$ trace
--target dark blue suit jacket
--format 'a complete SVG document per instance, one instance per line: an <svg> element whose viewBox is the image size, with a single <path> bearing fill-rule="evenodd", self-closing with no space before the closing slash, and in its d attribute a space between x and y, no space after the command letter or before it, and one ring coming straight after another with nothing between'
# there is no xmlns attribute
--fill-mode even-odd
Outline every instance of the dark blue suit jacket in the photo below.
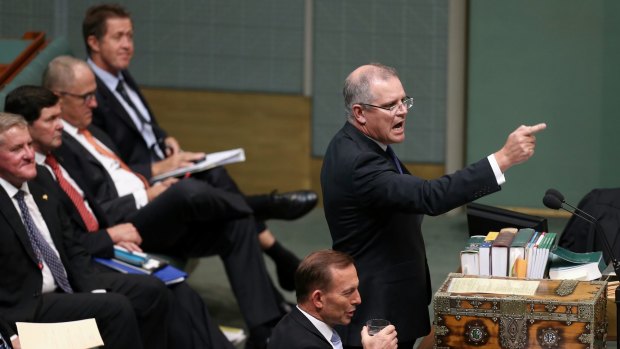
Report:
<svg viewBox="0 0 620 349"><path fill-rule="evenodd" d="M98 104L97 108L93 110L93 124L97 126L108 135L116 146L120 157L135 171L142 174L147 178L151 178L151 152L140 132L129 115L114 95L100 79L96 76L97 87L97 91L96 95ZM158 125L157 121L148 104L141 93L139 88L127 70L121 73L126 82L133 90L137 92L144 106L148 109L151 117L152 127L157 139L162 140L167 137L166 132Z"/></svg>
<svg viewBox="0 0 620 349"><path fill-rule="evenodd" d="M284 316L276 326L273 331L268 345L268 349L333 349L331 344L327 340L309 320L305 316L297 307L293 307L290 313Z"/></svg>
<svg viewBox="0 0 620 349"><path fill-rule="evenodd" d="M361 346L360 331L366 320L373 318L385 318L397 327L399 342L412 341L430 332L430 321L427 308L431 298L431 288L421 224L424 214L438 215L488 194L500 190L488 160L484 159L453 174L432 180L424 180L410 174L401 162L404 174L399 174L395 163L375 142L365 136L352 125L348 123L334 136L327 149L321 173L321 180L325 213L332 237L334 249L348 253L354 257L360 281L359 289L362 300L350 325L339 330L345 345Z"/></svg>

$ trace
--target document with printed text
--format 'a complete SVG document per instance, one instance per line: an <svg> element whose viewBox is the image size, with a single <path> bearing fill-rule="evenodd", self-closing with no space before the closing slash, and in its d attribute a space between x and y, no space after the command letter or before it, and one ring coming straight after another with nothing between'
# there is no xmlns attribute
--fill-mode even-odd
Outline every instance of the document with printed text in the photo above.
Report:
<svg viewBox="0 0 620 349"><path fill-rule="evenodd" d="M77 321L54 323L38 323L16 322L20 344L22 349L85 349L103 346L103 341L99 332L95 319L87 319Z"/></svg>
<svg viewBox="0 0 620 349"><path fill-rule="evenodd" d="M511 294L516 295L531 296L535 294L540 282L541 281L529 280L516 280L498 279L476 278L453 278L448 288L448 292L455 293L480 293L503 294Z"/></svg>

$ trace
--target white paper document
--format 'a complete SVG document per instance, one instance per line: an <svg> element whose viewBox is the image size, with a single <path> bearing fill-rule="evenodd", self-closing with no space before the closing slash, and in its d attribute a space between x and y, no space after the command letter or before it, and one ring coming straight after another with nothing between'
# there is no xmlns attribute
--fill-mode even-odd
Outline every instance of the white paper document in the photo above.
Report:
<svg viewBox="0 0 620 349"><path fill-rule="evenodd" d="M483 293L516 295L531 296L535 294L540 282L539 281L523 280L490 279L483 278L453 278L448 288L448 292L455 293Z"/></svg>
<svg viewBox="0 0 620 349"><path fill-rule="evenodd" d="M103 342L98 329L95 319L87 319L77 321L54 323L38 323L16 322L21 349L85 349L103 346Z"/></svg>
<svg viewBox="0 0 620 349"><path fill-rule="evenodd" d="M206 157L202 160L190 166L173 170L151 178L152 183L163 180L170 177L180 177L188 174L204 171L219 166L245 161L245 154L242 148L241 148L206 154Z"/></svg>

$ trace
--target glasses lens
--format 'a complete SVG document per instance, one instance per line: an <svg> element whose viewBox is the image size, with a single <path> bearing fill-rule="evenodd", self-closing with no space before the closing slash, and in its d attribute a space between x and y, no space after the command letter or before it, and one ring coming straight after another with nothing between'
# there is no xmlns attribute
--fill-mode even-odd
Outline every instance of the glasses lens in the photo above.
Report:
<svg viewBox="0 0 620 349"><path fill-rule="evenodd" d="M409 97L403 101L403 103L407 109L408 109L412 108L413 104L413 98Z"/></svg>

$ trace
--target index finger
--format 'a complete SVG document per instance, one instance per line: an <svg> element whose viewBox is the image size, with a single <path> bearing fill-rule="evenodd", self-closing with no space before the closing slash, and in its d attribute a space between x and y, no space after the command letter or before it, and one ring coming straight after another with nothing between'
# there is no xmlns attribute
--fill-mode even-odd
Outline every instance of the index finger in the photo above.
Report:
<svg viewBox="0 0 620 349"><path fill-rule="evenodd" d="M531 135L543 130L547 127L546 123L539 123L539 124L531 126L528 126L526 132L527 134Z"/></svg>

